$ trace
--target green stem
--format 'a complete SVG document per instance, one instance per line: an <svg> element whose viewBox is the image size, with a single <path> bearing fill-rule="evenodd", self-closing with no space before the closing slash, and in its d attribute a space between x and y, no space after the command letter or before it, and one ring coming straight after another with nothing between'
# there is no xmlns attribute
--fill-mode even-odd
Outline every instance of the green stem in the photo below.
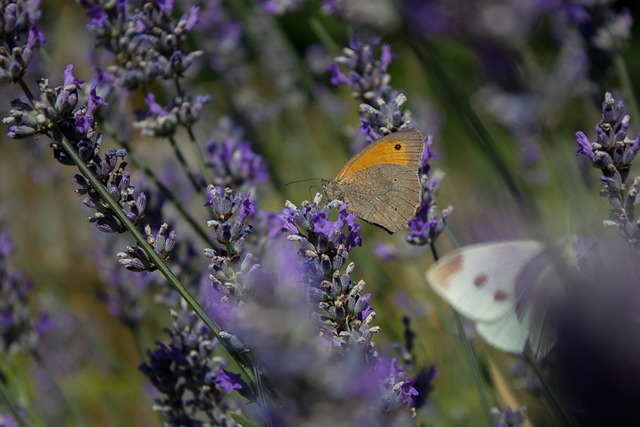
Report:
<svg viewBox="0 0 640 427"><path fill-rule="evenodd" d="M146 175L160 191L173 205L194 230L209 247L215 248L216 244L212 241L204 228L194 218L186 209L185 205L179 201L170 189L163 184L157 176L131 149L127 142L119 138L111 125L107 121L103 126L111 138L118 142L121 146L127 150L127 157L131 160L132 164Z"/></svg>
<svg viewBox="0 0 640 427"><path fill-rule="evenodd" d="M213 183L212 179L209 175L209 171L206 166L203 156L196 138L193 132L191 127L187 127L187 130L192 147L193 152L197 162L202 179L209 183Z"/></svg>
<svg viewBox="0 0 640 427"><path fill-rule="evenodd" d="M173 150L176 157L181 165L184 172L188 178L195 191L198 193L202 191L202 185L199 183L197 178L192 174L184 156L181 151L173 136L167 138Z"/></svg>
<svg viewBox="0 0 640 427"><path fill-rule="evenodd" d="M228 353L236 362L239 368L252 385L252 391L255 391L256 378L253 373L248 367L254 365L247 355L238 353L226 347L226 342L220 336L222 329L209 317L201 306L184 287L147 241L126 216L117 203L111 198L106 189L99 180L95 177L84 163L67 139L55 128L53 137L61 143L65 151L72 159L82 174L99 194L103 201L108 204L115 215L122 223L158 269L197 315L226 349Z"/></svg>
<svg viewBox="0 0 640 427"><path fill-rule="evenodd" d="M191 126L187 126L187 131L192 145L192 149L197 162L202 179L206 182L212 183L212 181L208 174L206 166L196 138L192 130ZM185 97L179 79L176 77L173 79L177 95L182 99Z"/></svg>
<svg viewBox="0 0 640 427"><path fill-rule="evenodd" d="M312 30L320 41L327 52L334 56L340 55L341 49L338 45L333 39L329 33L317 18L315 16L309 20L309 25Z"/></svg>
<svg viewBox="0 0 640 427"><path fill-rule="evenodd" d="M0 372L0 399L4 405L9 411L16 422L22 427L29 427L29 425L25 419L21 416L19 411L17 407L15 406L13 401L9 398L10 392L5 388L6 383L5 379Z"/></svg>
<svg viewBox="0 0 640 427"><path fill-rule="evenodd" d="M447 73L441 66L442 60L437 57L436 47L426 41L417 42L411 41L411 45L418 58L438 82L434 87L442 91L441 98L443 102L451 104L455 110L461 114L462 121L475 136L478 143L513 197L524 218L536 219L539 215L536 206L524 194L517 184L517 180L511 173L505 161L496 149L497 145L480 119L467 102L463 101L469 98L460 92L451 81Z"/></svg>

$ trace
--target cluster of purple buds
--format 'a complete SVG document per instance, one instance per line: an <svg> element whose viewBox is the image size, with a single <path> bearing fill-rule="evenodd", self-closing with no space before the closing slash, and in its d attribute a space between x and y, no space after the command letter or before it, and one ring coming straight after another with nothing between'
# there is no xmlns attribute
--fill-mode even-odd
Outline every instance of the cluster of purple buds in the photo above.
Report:
<svg viewBox="0 0 640 427"><path fill-rule="evenodd" d="M36 50L45 43L45 36L39 30L37 26L41 13L39 6L40 0L14 0L0 2L0 82L18 82L23 76Z"/></svg>
<svg viewBox="0 0 640 427"><path fill-rule="evenodd" d="M258 214L254 204L250 202L249 195L235 194L232 189L210 185L207 189L207 201L204 206L211 206L213 218L207 225L213 229L216 247L205 249L205 256L211 259L210 270L210 278L218 292L224 297L235 300L242 300L252 282L248 279L259 266L254 260L251 252L245 252L246 239L253 231L253 226L247 222Z"/></svg>
<svg viewBox="0 0 640 427"><path fill-rule="evenodd" d="M176 23L173 18L173 0L167 0L152 2L129 0L114 2L107 0L81 0L80 4L87 8L91 19L87 28L96 35L97 46L102 47L114 54L115 64L107 67L106 72L111 75L117 86L126 88L131 90L148 85L158 79L171 79L181 77L185 72L203 52L197 51L186 53L185 46L187 35L197 23L198 7L192 7L187 15L183 15Z"/></svg>
<svg viewBox="0 0 640 427"><path fill-rule="evenodd" d="M169 344L159 343L154 351L147 351L149 361L140 365L141 372L148 377L160 395L155 400L154 409L163 414L165 425L185 426L206 425L229 425L234 424L228 412L239 410L225 396L233 391L246 389L239 375L228 372L224 369L225 363L221 358L214 356L216 344L206 327L192 311L184 309L179 312L171 312L174 319L173 327L165 330L171 339ZM203 419L209 420L208 424L202 422Z"/></svg>
<svg viewBox="0 0 640 427"><path fill-rule="evenodd" d="M384 135L400 130L413 128L413 123L410 112L401 110L407 99L406 95L402 92L389 85L391 77L386 70L393 58L389 45L381 45L379 56L375 52L380 40L373 40L369 43L365 43L354 37L350 42L349 47L343 49L343 55L334 59L336 63L330 66L328 70L331 76L331 81L335 86L342 85L349 87L353 90L352 96L361 101L360 111L362 125L359 132L367 135L369 142L373 141ZM344 67L345 73L341 71L340 67Z"/></svg>
<svg viewBox="0 0 640 427"><path fill-rule="evenodd" d="M168 260L176 242L176 236L175 231L171 231L168 236L165 236L169 226L166 223L161 225L160 229L154 234L149 225L145 226L146 241L152 246L155 253L164 261ZM120 263L129 270L139 272L145 271L148 272L156 270L157 267L144 250L138 246L134 247L128 246L126 252L121 252L117 254Z"/></svg>
<svg viewBox="0 0 640 427"><path fill-rule="evenodd" d="M595 142L591 142L582 131L576 132L578 149L576 154L581 154L589 159L595 167L601 170L604 175L600 178L603 189L601 195L607 198L612 208L608 220L603 223L607 226L614 227L621 236L640 251L640 221L636 220L635 207L637 203L638 188L640 184L640 177L634 179L631 183L627 182L631 164L640 148L640 135L634 140L626 138L631 116L625 114L624 105L621 101L616 103L611 94L606 92L602 108L602 118L595 128L597 137Z"/></svg>
<svg viewBox="0 0 640 427"><path fill-rule="evenodd" d="M147 113L138 113L138 121L134 122L134 127L140 129L142 135L149 137L172 137L179 126L190 128L198 119L202 110L203 106L211 100L210 96L197 96L192 100L188 97L184 99L180 97L176 97L170 106L164 107L157 103L153 94L149 93L145 99L149 109Z"/></svg>

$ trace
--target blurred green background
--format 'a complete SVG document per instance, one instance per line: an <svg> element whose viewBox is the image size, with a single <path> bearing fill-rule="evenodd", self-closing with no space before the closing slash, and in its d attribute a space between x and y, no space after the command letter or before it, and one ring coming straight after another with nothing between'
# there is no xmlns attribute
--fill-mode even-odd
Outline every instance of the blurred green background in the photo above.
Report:
<svg viewBox="0 0 640 427"><path fill-rule="evenodd" d="M90 426L162 425L151 407L150 388L137 366L143 361L141 352L163 339L162 328L171 323L166 308L146 299L147 314L137 337L112 317L96 295L103 287L92 253L101 249L96 242L111 238L95 231L84 219L91 213L74 193L73 170L54 162L46 139L11 141L2 136L0 140L0 202L5 226L14 240L16 253L12 262L35 281L34 307L52 313L57 327L43 338L40 349L52 371L48 374L29 356L2 357L18 382L18 402L35 410L44 425L74 425L76 418L61 409L63 399L47 378L51 376ZM607 201L598 197L598 171L575 159L575 131L582 130L593 138L593 128L600 117L599 108L588 91L569 96L549 94L540 128L527 131L540 149L540 159L534 165L525 165L513 133L491 114L496 100L481 90L488 83L474 50L462 40L438 39L430 41L431 51L459 98L454 99L431 69L401 31L383 35L396 57L389 70L392 87L403 89L420 131L434 135L432 167L446 173L437 197L440 209L453 205L449 231L437 243L441 255L456 245L506 238L535 238L550 241L570 233L589 233L600 228L607 213ZM374 338L379 350L389 352L393 342L403 342L402 316L410 316L416 339L417 366L435 364L440 372L428 405L418 414L423 425L445 426L474 425L481 416L481 404L455 328L450 308L425 284L424 271L433 262L429 251L407 246L402 232L392 236L363 222L361 229L365 244L351 252L356 268L351 277L365 280L382 332ZM346 88L330 88L327 76L315 76L303 65L306 49L320 41L315 25L320 25L338 46L346 46L354 27L334 17L321 15L315 1L300 11L272 20L297 64L301 102L245 131L268 163L273 179L261 193L260 209L280 211L287 199L298 205L321 190L319 182L283 185L298 179L333 177L350 157L350 137L359 126L358 103ZM67 63L74 63L77 77L90 80L92 39L86 28L86 12L72 1L44 1L42 24L48 39L45 49L53 63L39 59L40 68L53 80L52 69L59 73ZM527 407L531 425L545 425L546 407L518 387L508 370L515 358L492 349L476 338L474 342L485 381L498 406ZM221 116L231 112L225 85L204 65L188 84L192 93L211 93L213 100L196 129L203 141ZM526 43L527 59L540 73L531 77L523 70L522 78L541 79L551 71L559 53L542 24ZM165 141L147 139L134 132L129 143L149 166L161 171L171 160L171 151ZM621 54L634 84L640 69L637 31ZM483 146L460 109L460 103L472 108L494 144L490 150ZM380 263L373 251L376 241L396 248L398 259ZM605 81L617 100L626 96L615 71ZM208 213L197 198L188 209L204 225ZM269 78L251 58L258 71L253 83L269 93ZM522 211L506 181L514 183L532 210ZM135 93L128 101L137 109L145 108L140 95ZM18 95L14 88L2 88L6 101ZM635 136L639 128L633 116L629 136ZM496 171L496 159L507 167L506 175ZM116 145L106 136L103 151ZM326 93L313 91L315 84L328 88ZM134 184L138 172L131 168ZM180 143L188 144L185 133Z"/></svg>

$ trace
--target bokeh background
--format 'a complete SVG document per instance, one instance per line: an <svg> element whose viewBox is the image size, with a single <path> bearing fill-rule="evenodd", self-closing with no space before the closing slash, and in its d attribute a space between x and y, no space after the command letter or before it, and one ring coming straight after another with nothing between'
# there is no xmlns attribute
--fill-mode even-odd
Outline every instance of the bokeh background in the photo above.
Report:
<svg viewBox="0 0 640 427"><path fill-rule="evenodd" d="M418 130L433 137L431 168L445 173L436 199L440 209L453 206L448 229L437 242L440 254L458 245L498 239L529 238L551 241L569 234L599 234L609 206L598 194L600 172L576 156L575 131L582 130L592 138L605 90L632 107L640 68L638 32L633 24L614 47L594 51L594 39L584 40L563 15L569 5L582 5L600 19L606 13L619 14L625 7L634 18L638 8L633 2L551 2L546 12L534 13L537 1L355 1L343 15L322 13L320 1L299 2L299 8L280 14L266 13L263 4L245 1L217 2L241 26L242 44L221 55L232 67L218 73L211 64L216 38L196 27L189 44L206 52L185 81L192 92L213 96L194 130L203 141L223 126L222 116L233 117L256 152L264 157L271 178L259 190L259 208L279 212L287 199L298 205L321 190L320 181L286 184L300 179L333 177L353 154L353 147L360 144L358 102L350 96L350 88L331 86L326 68L355 35L366 38L379 35L395 55L388 70L393 88L403 89ZM89 212L74 192L73 170L54 162L46 138L16 141L0 136L0 199L3 228L12 235L15 252L11 262L35 282L30 301L35 311L50 313L53 326L38 342L43 364L29 355L3 356L0 361L12 374L20 400L43 425L74 425L79 418L94 426L163 425L152 409L150 387L137 367L171 321L165 306L155 303L152 295L142 295L143 321L135 334L110 314L102 296L107 288L103 252L114 254L122 249L86 222ZM365 244L351 253L356 269L352 276L365 280L382 333L376 336L377 347L386 349L403 340L402 316L409 316L416 335L417 364L435 364L440 373L428 403L418 414L420 424L443 426L476 425L482 406L461 348L449 307L432 292L424 278L424 270L434 261L428 249L407 245L403 231L393 236L364 222L361 229ZM48 36L43 55L37 55L27 76L30 84L43 75L59 84L63 67L72 62L76 76L90 82L98 60L85 9L74 1L42 1L41 30ZM482 376L498 406L526 407L531 425L549 425L547 407L526 389L529 379L513 374L520 360L486 346L467 324L482 368ZM147 108L139 91L106 106L109 118L130 124L117 130L147 167L154 169L177 194L188 187L167 141L145 137L130 126L135 110ZM209 218L199 199L193 197L188 209L202 224ZM3 115L9 111L9 101L20 94L14 86L2 85ZM229 75L250 74L240 85L229 84ZM629 136L637 135L639 118L632 113ZM145 181L142 173L130 165L134 183ZM106 134L102 149L119 146ZM381 245L390 256L382 261L377 250ZM178 143L188 147L187 135L178 135ZM176 2L177 8L187 9L192 2ZM66 399L78 414L69 413ZM161 82L153 91L163 93ZM625 83L621 66L630 78Z"/></svg>

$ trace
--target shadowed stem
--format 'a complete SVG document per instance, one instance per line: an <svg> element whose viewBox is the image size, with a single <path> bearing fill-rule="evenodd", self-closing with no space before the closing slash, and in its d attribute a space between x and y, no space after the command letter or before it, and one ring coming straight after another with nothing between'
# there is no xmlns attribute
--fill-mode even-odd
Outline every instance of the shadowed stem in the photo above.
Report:
<svg viewBox="0 0 640 427"><path fill-rule="evenodd" d="M251 390L255 394L256 379L250 367L255 365L246 354L240 354L227 347L227 342L221 338L220 334L222 330L207 314L202 307L184 287L169 268L128 218L117 203L111 198L106 189L92 173L79 156L67 139L62 135L58 129L54 129L54 139L60 142L66 152L72 159L82 174L99 194L102 200L106 203L136 241L139 247L143 249L148 257L179 294L225 348L227 352L236 362L245 377L249 379Z"/></svg>
<svg viewBox="0 0 640 427"><path fill-rule="evenodd" d="M3 404L3 406L7 408L16 422L20 427L29 427L29 425L26 421L20 414L18 408L14 404L14 403L9 397L10 393L5 386L6 384L6 380L0 371L0 400Z"/></svg>
<svg viewBox="0 0 640 427"><path fill-rule="evenodd" d="M437 56L437 50L433 45L426 41L421 40L419 43L411 39L410 44L425 69L440 83L433 87L441 90L441 100L452 105L457 112L461 113L462 121L475 136L486 157L495 169L515 201L523 217L533 220L537 219L539 215L537 208L523 193L522 189L516 184L517 180L509 170L505 161L497 149L497 145L480 119L466 101L468 97L458 91L453 84L445 71L441 66L442 61Z"/></svg>
<svg viewBox="0 0 640 427"><path fill-rule="evenodd" d="M207 168L205 164L204 159L196 138L192 130L191 124L185 129L187 130L192 147L194 157L195 157L202 179L206 182L213 183L212 179L208 175ZM180 84L180 80L176 77L173 79L177 95L182 99L184 99L185 95Z"/></svg>
<svg viewBox="0 0 640 427"><path fill-rule="evenodd" d="M557 397L548 383L545 378L544 374L541 369L538 362L534 357L530 351L525 351L524 355L529 364L531 365L535 372L543 387L548 399L557 412L563 419L567 426L576 427L569 415L564 409Z"/></svg>
<svg viewBox="0 0 640 427"><path fill-rule="evenodd" d="M210 247L216 247L216 245L210 238L205 229L203 229L199 222L195 220L191 214L186 209L184 203L180 203L171 190L163 184L154 172L136 155L127 142L119 138L112 126L108 122L104 122L103 127L111 138L118 142L121 146L127 150L127 157L131 160L132 164L146 175L160 191L173 205L192 228L202 239Z"/></svg>
<svg viewBox="0 0 640 427"><path fill-rule="evenodd" d="M90 425L76 405L68 399L64 392L60 388L51 372L38 351L34 349L31 352L32 357L34 358L39 366L45 374L49 382L71 413L74 420L74 425L84 426L88 426Z"/></svg>
<svg viewBox="0 0 640 427"><path fill-rule="evenodd" d="M187 176L192 186L197 193L201 192L203 188L203 184L196 178L190 170L190 168L186 161L186 160L180 149L173 136L167 138L173 150L175 155L179 162L184 172Z"/></svg>

